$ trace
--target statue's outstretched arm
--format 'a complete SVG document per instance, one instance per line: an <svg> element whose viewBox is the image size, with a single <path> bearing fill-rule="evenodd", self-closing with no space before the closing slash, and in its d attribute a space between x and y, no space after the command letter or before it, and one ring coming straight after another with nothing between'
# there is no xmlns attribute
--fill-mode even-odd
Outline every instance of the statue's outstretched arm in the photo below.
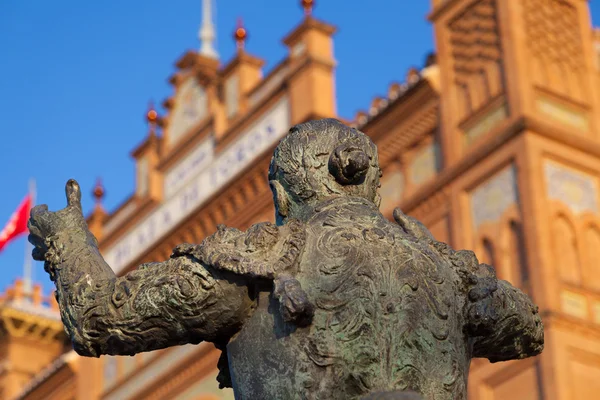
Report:
<svg viewBox="0 0 600 400"><path fill-rule="evenodd" d="M526 294L505 281L499 281L492 266L479 263L474 253L470 251L454 251L447 245L436 241L426 227L417 220L405 214L399 209L395 209L393 215L396 222L408 233L420 240L434 244L448 256L463 279L463 288L467 294L467 319L466 328L473 346L473 357L488 358L491 362L523 358L536 355L542 351L544 342L543 327L537 308Z"/></svg>
<svg viewBox="0 0 600 400"><path fill-rule="evenodd" d="M203 341L225 341L238 330L253 306L244 283L235 275L206 266L192 255L176 253L166 262L146 264L122 277L116 277L99 252L96 239L88 230L81 210L79 185L72 180L67 183L67 207L57 212L49 212L46 206L38 206L32 210L29 224L30 234L29 239L35 247L33 253L35 260L45 261L45 268L56 285L56 293L63 322L77 352L82 356L127 355L178 345Z"/></svg>
<svg viewBox="0 0 600 400"><path fill-rule="evenodd" d="M471 276L473 287L468 291L467 322L467 332L471 338L473 347L473 357L487 358L492 362L520 359L540 354L544 345L544 334L543 325L537 307L526 294L506 281L497 280L494 269L490 266L485 264L479 264L475 274Z"/></svg>

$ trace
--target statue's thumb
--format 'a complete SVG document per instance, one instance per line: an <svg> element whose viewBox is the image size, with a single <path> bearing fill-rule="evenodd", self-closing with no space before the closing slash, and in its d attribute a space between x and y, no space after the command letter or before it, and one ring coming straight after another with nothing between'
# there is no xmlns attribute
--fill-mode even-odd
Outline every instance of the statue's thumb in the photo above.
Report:
<svg viewBox="0 0 600 400"><path fill-rule="evenodd" d="M80 210L82 209L81 204L81 191L78 182L71 178L66 184L66 189L65 187L67 202L68 206L74 207Z"/></svg>

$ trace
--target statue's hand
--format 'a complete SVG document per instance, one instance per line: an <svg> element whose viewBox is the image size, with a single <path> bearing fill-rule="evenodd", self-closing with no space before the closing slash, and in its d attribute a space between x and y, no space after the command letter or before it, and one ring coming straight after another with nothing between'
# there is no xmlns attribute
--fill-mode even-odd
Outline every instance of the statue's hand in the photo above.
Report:
<svg viewBox="0 0 600 400"><path fill-rule="evenodd" d="M28 240L34 247L32 255L35 260L42 261L48 261L52 264L58 264L60 261L60 254L63 246L67 243L75 241L84 243L88 236L85 219L83 215L80 201L81 199L81 193L79 185L76 181L71 179L67 182L66 187L67 207L55 212L48 211L47 205L41 205L34 207L31 211L28 223L29 233Z"/></svg>
<svg viewBox="0 0 600 400"><path fill-rule="evenodd" d="M403 213L400 208L395 208L393 211L393 216L396 222L405 232L412 235L416 238L420 240L434 240L433 236L425 226L421 222L414 218Z"/></svg>

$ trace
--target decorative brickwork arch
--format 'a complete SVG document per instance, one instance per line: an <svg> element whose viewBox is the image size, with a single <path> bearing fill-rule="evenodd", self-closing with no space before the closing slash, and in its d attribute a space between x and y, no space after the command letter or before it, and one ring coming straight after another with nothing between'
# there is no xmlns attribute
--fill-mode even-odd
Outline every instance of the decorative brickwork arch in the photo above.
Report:
<svg viewBox="0 0 600 400"><path fill-rule="evenodd" d="M524 241L524 236L521 213L517 205L511 205L502 216L499 224L502 253L501 260L503 271L506 276L501 279L506 279L516 286L524 290L529 290L529 277L530 275L526 253L526 244Z"/></svg>
<svg viewBox="0 0 600 400"><path fill-rule="evenodd" d="M576 286L580 286L582 282L581 263L581 259L579 249L579 236L577 233L576 224L569 211L561 207L563 210L557 211L552 218L551 230L553 257L557 274L559 278L562 282Z"/></svg>
<svg viewBox="0 0 600 400"><path fill-rule="evenodd" d="M459 120L462 121L469 117L471 113L480 109L486 105L503 91L502 53L497 4L496 0L486 0L476 2L449 24L450 32L450 43L454 60L455 85L459 90L459 100L462 104L460 111Z"/></svg>
<svg viewBox="0 0 600 400"><path fill-rule="evenodd" d="M600 259L600 219L595 215L587 214L581 218L582 234L583 232L582 241L584 252L582 256L582 273L584 285L589 289L600 292L600 267L599 263Z"/></svg>

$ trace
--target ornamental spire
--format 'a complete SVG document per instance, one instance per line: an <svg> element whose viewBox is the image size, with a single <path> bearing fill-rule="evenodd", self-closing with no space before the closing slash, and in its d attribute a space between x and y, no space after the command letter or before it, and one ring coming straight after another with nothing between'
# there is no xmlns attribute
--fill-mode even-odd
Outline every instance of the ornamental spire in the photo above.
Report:
<svg viewBox="0 0 600 400"><path fill-rule="evenodd" d="M98 177L92 193L95 200L96 206L96 208L102 208L102 201L105 194L104 186L103 186L101 178Z"/></svg>
<svg viewBox="0 0 600 400"><path fill-rule="evenodd" d="M244 50L245 42L245 41L247 37L247 32L245 28L244 27L242 17L238 18L237 25L233 35L238 49L240 51Z"/></svg>
<svg viewBox="0 0 600 400"><path fill-rule="evenodd" d="M312 14L313 9L315 4L314 0L301 0L301 6L303 7L304 11L306 17L310 17Z"/></svg>
<svg viewBox="0 0 600 400"><path fill-rule="evenodd" d="M212 4L213 0L202 0L202 23L198 35L199 39L201 43L200 54L210 58L216 59L220 58L214 46L216 38L215 29L212 19Z"/></svg>
<svg viewBox="0 0 600 400"><path fill-rule="evenodd" d="M153 101L150 101L148 106L148 110L146 114L146 118L147 122L151 125L153 131L153 127L157 124L158 120L158 114L154 107L154 105Z"/></svg>

